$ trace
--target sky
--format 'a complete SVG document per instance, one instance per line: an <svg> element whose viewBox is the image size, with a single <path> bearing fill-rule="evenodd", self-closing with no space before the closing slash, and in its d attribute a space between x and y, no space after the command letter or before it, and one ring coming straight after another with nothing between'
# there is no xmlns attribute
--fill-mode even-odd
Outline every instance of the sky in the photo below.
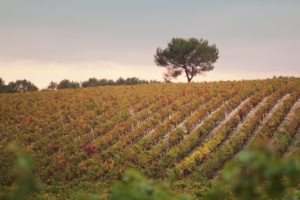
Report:
<svg viewBox="0 0 300 200"><path fill-rule="evenodd" d="M300 76L300 1L253 0L249 1L222 0L218 1L165 0L161 1L153 0L149 1L133 0L85 0L53 0L49 1L33 0L0 0L0 75L7 85L10 81L22 79L30 80L41 89L46 87L52 80L58 82L64 79L68 79L72 81L84 81L94 77L98 79L112 79L134 77L147 80L154 79L162 81L164 69L155 65L154 60L154 55L158 47L165 48L172 38L177 37L188 39L192 37L209 41L209 44L215 44L219 50L219 58L215 64L215 68L205 76L198 76L193 79L194 82L224 80L258 79L271 78L275 76ZM187 82L187 78L183 75L173 82Z"/></svg>

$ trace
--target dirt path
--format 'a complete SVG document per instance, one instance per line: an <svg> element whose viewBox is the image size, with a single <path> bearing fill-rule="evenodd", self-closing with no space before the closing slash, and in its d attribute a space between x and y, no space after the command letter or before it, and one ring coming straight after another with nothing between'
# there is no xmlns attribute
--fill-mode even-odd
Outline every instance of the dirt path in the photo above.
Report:
<svg viewBox="0 0 300 200"><path fill-rule="evenodd" d="M204 143L206 143L213 138L216 133L220 130L222 126L228 122L232 116L234 116L243 105L249 101L252 96L251 94L251 96L247 98L234 109L229 113L226 115L225 119L220 122L215 128L208 133L208 135L203 138L203 142L199 145L194 148L186 157L190 157L192 154L200 149ZM204 120L196 127L196 128L200 127L202 125Z"/></svg>
<svg viewBox="0 0 300 200"><path fill-rule="evenodd" d="M153 134L156 129L157 128L154 128L150 131L144 136L142 137L149 137ZM190 116L186 116L185 120L184 120L178 125L173 127L172 130L176 128L180 125L183 125L189 117ZM205 103L204 103L199 106L197 110L202 108L202 107L207 105L207 104L211 102L209 101ZM159 123L162 124L173 116L174 116L176 112L173 112L175 113L171 113L173 114L169 116L170 117L166 119L162 122ZM163 137L166 138L167 138L169 134L172 131L170 131ZM185 104L182 106L186 106L191 104L191 102L187 103L189 104ZM190 115L191 116L197 112L195 112Z"/></svg>
<svg viewBox="0 0 300 200"><path fill-rule="evenodd" d="M188 119L190 117L197 113L197 111L196 111L175 127L175 128L180 127L184 129L185 131L185 133L184 138L185 138L189 135L187 134L188 132L185 127L184 125ZM222 104L219 106L204 119L206 119L210 117L216 112L221 109L223 105L229 101L228 99L227 101L226 101ZM191 130L189 131L191 132L195 130L200 126L202 125L204 120L201 120L203 121ZM169 135L169 133L164 136L164 141L168 139ZM198 109L198 110L202 108L202 107L208 105L206 104L210 102L208 102L206 103Z"/></svg>
<svg viewBox="0 0 300 200"><path fill-rule="evenodd" d="M272 117L273 113L279 109L283 104L283 101L291 95L289 94L286 95L279 100L273 107L270 111L270 112L266 114L261 122L252 135L247 141L244 146L245 146L244 149L247 149L249 146L251 142L255 137L262 129L265 123ZM238 152L235 157L239 154Z"/></svg>
<svg viewBox="0 0 300 200"><path fill-rule="evenodd" d="M226 140L222 145L223 146L229 142L233 137L237 135L246 123L248 123L248 122L259 109L259 107L263 105L266 102L267 98L266 96L260 103L253 108L251 110L240 122L236 128L234 128L234 131L230 134Z"/></svg>
<svg viewBox="0 0 300 200"><path fill-rule="evenodd" d="M204 107L209 103L212 101L210 99L209 101L203 104L194 112L190 115L185 118L185 120L184 120L176 126L175 125L174 129L178 127L179 127L183 128L187 133L187 131L184 126L184 125L188 119L192 116L197 113L197 111L203 107ZM168 138L169 133L165 135L165 139ZM221 105L220 106L221 108Z"/></svg>
<svg viewBox="0 0 300 200"><path fill-rule="evenodd" d="M288 124L294 116L297 108L300 107L300 99L298 99L293 105L290 110L285 117L282 122L277 129L277 130L274 135L275 137L272 137L272 139L270 141L272 145L273 145L276 140L276 134L278 132L284 132L285 130L286 125L288 125Z"/></svg>
<svg viewBox="0 0 300 200"><path fill-rule="evenodd" d="M288 148L286 152L283 156L284 157L288 156L300 149L300 127L299 127L296 134L295 134L294 138L292 142Z"/></svg>
<svg viewBox="0 0 300 200"><path fill-rule="evenodd" d="M278 101L273 107L268 114L265 115L262 121L258 127L256 129L252 135L246 142L243 149L244 150L248 148L251 142L255 137L261 130L266 122L272 117L273 113L279 109L283 104L283 101L291 95L289 94L287 94ZM219 170L215 175L213 178L213 180L214 180L218 179L223 170ZM251 111L246 117L244 121L247 123L249 119L253 116L253 112ZM258 110L261 105L266 102L266 99L265 99L261 102L260 102L259 106L256 106L254 110L253 108L253 111L256 110L254 113ZM229 162L237 158L241 151L237 153L236 153L230 161L227 162ZM244 122L240 124L239 123L239 127L241 124L241 128L244 124ZM228 140L227 139L225 143L227 143L230 141ZM239 132L238 131L234 131L236 132L235 135Z"/></svg>

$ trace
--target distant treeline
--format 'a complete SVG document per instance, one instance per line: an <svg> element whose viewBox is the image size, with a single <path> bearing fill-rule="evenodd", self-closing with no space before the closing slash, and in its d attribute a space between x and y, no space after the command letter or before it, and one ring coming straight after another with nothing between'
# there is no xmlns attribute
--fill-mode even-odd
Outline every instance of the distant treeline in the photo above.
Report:
<svg viewBox="0 0 300 200"><path fill-rule="evenodd" d="M0 78L0 93L12 93L21 92L34 91L38 91L38 87L34 85L34 84L29 81L25 80L27 79L22 80L18 80L15 82L9 82L9 84L7 85L5 85L4 79Z"/></svg>
<svg viewBox="0 0 300 200"><path fill-rule="evenodd" d="M163 82L155 80L142 80L136 77L135 77L124 79L121 77L115 81L111 79L102 79L90 78L89 80L81 82L73 81L66 79L63 80L58 83L51 81L47 87L40 90L41 91L53 90L68 89L74 89L82 87L86 88L89 87L93 87L111 85L111 86L128 85L148 84L159 83L163 83ZM8 85L5 85L5 81L1 78L0 79L0 93L13 93L20 92L35 91L39 91L39 88L33 83L25 79L23 80L18 80L15 82L11 82L10 81ZM274 76L273 79L290 78L286 76L280 76L278 77Z"/></svg>
<svg viewBox="0 0 300 200"><path fill-rule="evenodd" d="M48 88L41 89L41 91L50 90L70 89L74 89L82 87L86 88L87 87L105 86L108 85L114 86L123 85L132 85L143 84L162 83L161 81L151 80L150 81L146 80L142 80L138 78L135 77L124 79L121 77L115 81L111 79L102 79L90 78L89 80L81 82L73 81L66 79L63 80L58 83L51 81L47 87ZM15 82L11 82L10 81L8 85L5 85L5 81L1 78L0 79L0 93L13 93L20 92L35 91L39 91L39 88L31 82L25 79L23 80L18 80Z"/></svg>
<svg viewBox="0 0 300 200"><path fill-rule="evenodd" d="M158 83L162 83L162 82L154 80L149 80L151 81L146 80L142 80L138 78L135 77L124 79L121 77L115 81L112 80L102 79L91 78L87 81L82 82L82 87L93 87L98 86L113 85L117 86L118 85L132 85L145 84Z"/></svg>

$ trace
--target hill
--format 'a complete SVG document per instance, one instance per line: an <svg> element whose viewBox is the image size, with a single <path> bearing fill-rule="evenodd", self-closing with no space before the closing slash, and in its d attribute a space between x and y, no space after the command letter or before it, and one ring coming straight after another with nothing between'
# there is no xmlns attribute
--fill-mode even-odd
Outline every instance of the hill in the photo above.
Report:
<svg viewBox="0 0 300 200"><path fill-rule="evenodd" d="M259 143L266 142L272 144L274 153L278 158L299 150L298 145L300 134L300 78L284 78L278 79L231 81L196 83L156 84L128 86L107 86L39 92L32 92L0 95L0 184L4 187L8 187L14 182L14 178L8 173L15 159L15 155L11 154L6 148L9 143L18 143L35 157L34 173L42 182L44 192L60 198L70 197L75 190L84 189L91 193L96 191L102 194L107 194L113 184L122 178L126 170L133 168L138 170L147 177L159 182L164 181L174 184L173 193L190 193L196 192L194 183L212 181L217 179L225 163L231 161L243 149L250 149Z"/></svg>

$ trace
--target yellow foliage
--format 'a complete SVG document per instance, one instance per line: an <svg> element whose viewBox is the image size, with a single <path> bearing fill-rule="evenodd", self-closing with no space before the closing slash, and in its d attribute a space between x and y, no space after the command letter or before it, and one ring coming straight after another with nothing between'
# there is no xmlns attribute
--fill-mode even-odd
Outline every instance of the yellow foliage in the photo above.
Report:
<svg viewBox="0 0 300 200"><path fill-rule="evenodd" d="M201 160L204 156L205 155L209 155L210 154L210 150L208 146L209 145L206 145L202 148L201 149L202 155Z"/></svg>

